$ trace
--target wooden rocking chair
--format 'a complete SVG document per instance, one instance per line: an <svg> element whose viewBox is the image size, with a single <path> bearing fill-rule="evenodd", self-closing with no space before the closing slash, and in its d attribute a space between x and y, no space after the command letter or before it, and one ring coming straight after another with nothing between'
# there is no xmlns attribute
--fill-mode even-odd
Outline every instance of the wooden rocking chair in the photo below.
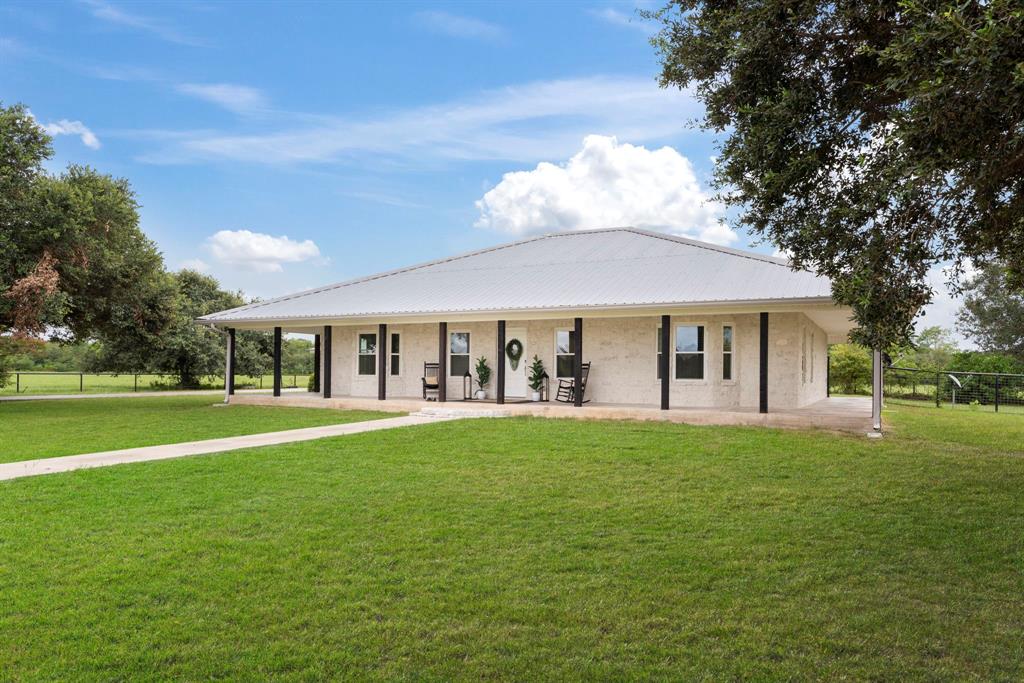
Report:
<svg viewBox="0 0 1024 683"><path fill-rule="evenodd" d="M575 394L574 379L560 379L556 395L556 401L564 403L575 403ZM580 391L581 397L585 397L585 394L591 362L587 362L582 364L581 382ZM581 403L587 403L590 399L584 399Z"/></svg>
<svg viewBox="0 0 1024 683"><path fill-rule="evenodd" d="M424 373L422 379L423 400L438 400L440 380L439 363L432 363L428 362L424 364Z"/></svg>

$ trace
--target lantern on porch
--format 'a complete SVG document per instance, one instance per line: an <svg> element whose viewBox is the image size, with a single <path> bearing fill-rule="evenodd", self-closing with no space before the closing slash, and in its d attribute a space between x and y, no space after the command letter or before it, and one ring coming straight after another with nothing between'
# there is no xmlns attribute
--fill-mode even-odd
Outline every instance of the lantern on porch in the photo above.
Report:
<svg viewBox="0 0 1024 683"><path fill-rule="evenodd" d="M467 370L463 377L463 401L472 400L472 377L471 373Z"/></svg>
<svg viewBox="0 0 1024 683"><path fill-rule="evenodd" d="M545 371L541 376L542 380L541 397L541 401L545 402L549 401L549 376Z"/></svg>

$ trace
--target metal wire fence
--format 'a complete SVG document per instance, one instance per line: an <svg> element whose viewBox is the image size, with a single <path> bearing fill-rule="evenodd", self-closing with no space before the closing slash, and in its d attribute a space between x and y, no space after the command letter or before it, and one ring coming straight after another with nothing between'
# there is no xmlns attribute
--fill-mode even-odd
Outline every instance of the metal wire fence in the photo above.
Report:
<svg viewBox="0 0 1024 683"><path fill-rule="evenodd" d="M104 373L37 371L12 371L6 386L0 388L0 396L10 394L43 394L141 392L176 390L182 388L175 376L141 373ZM261 389L273 387L273 375L251 376L235 375L235 389L257 388ZM307 387L309 376L302 374L282 374L282 388ZM223 389L224 383L223 377L210 376L201 378L198 389Z"/></svg>
<svg viewBox="0 0 1024 683"><path fill-rule="evenodd" d="M889 367L884 370L883 396L888 400L968 410L978 410L1024 414L1024 375L996 373L945 371L938 372L909 368Z"/></svg>

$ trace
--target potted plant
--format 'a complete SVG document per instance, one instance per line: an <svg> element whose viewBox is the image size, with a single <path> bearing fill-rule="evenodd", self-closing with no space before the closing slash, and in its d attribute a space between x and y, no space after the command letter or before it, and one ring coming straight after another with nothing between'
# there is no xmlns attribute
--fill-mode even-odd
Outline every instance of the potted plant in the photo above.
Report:
<svg viewBox="0 0 1024 683"><path fill-rule="evenodd" d="M475 368L476 374L476 381L478 385L478 389L474 396L479 400L486 399L486 394L485 387L489 381L491 376L491 370L485 357L482 356L477 359Z"/></svg>
<svg viewBox="0 0 1024 683"><path fill-rule="evenodd" d="M532 391L532 401L537 402L541 401L541 390L543 386L544 377L546 373L542 362L536 354L531 363L528 383Z"/></svg>

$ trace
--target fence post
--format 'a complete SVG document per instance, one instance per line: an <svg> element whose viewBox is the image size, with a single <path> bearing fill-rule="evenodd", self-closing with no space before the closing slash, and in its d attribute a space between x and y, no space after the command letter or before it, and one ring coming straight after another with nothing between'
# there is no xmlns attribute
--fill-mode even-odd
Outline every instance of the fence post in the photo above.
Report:
<svg viewBox="0 0 1024 683"><path fill-rule="evenodd" d="M15 373L16 375L16 394L20 393L20 373Z"/></svg>
<svg viewBox="0 0 1024 683"><path fill-rule="evenodd" d="M84 373L80 373L80 393L84 393Z"/></svg>
<svg viewBox="0 0 1024 683"><path fill-rule="evenodd" d="M940 408L940 391L941 373L937 371L936 375L935 392L936 408Z"/></svg>
<svg viewBox="0 0 1024 683"><path fill-rule="evenodd" d="M138 373L134 374L134 392L138 391Z"/></svg>
<svg viewBox="0 0 1024 683"><path fill-rule="evenodd" d="M998 413L999 409L999 399L1000 379L998 375L995 378L995 385L994 406L995 412Z"/></svg>

